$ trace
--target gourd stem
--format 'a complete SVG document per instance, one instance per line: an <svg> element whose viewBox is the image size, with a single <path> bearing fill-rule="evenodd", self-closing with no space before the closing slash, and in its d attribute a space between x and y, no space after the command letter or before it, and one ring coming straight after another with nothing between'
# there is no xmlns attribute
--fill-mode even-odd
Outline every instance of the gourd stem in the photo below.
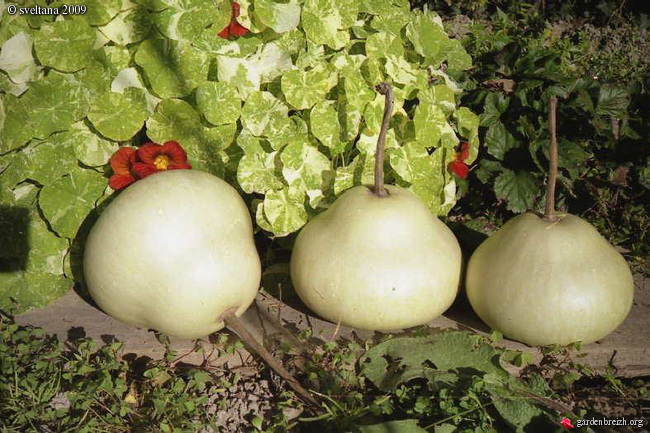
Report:
<svg viewBox="0 0 650 433"><path fill-rule="evenodd" d="M384 171L383 173L384 155L385 139L392 112L394 100L392 89L389 83L383 82L376 86L376 90L381 94L386 96L383 118L376 149L375 158L374 183L374 194L379 197L384 197L389 194L384 185Z"/></svg>
<svg viewBox="0 0 650 433"><path fill-rule="evenodd" d="M544 219L552 222L557 220L555 213L555 190L558 166L558 147L556 135L556 120L557 98L556 96L552 96L549 103L548 129L550 134L549 157L549 175L547 183L546 197L546 201Z"/></svg>
<svg viewBox="0 0 650 433"><path fill-rule="evenodd" d="M236 333L246 345L258 355L279 375L288 382L289 386L307 403L314 408L321 408L316 399L304 388L300 384L281 364L263 345L259 343L248 329L245 323L235 315L237 309L230 309L223 314L222 318L230 330Z"/></svg>

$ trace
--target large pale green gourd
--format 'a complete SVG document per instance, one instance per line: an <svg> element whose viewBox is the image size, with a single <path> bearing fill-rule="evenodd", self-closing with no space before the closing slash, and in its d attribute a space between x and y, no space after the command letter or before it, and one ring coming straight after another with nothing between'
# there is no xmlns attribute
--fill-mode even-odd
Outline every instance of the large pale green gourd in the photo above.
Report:
<svg viewBox="0 0 650 433"><path fill-rule="evenodd" d="M458 290L461 268L461 252L458 242L450 229L431 213L418 197L408 190L397 186L383 186L383 140L392 108L392 93L386 84L387 100L382 131L377 148L375 175L375 187L359 186L346 191L330 208L312 220L302 229L295 243L291 260L291 278L297 294L310 309L332 322L367 330L395 330L423 324L441 315L453 302Z"/></svg>
<svg viewBox="0 0 650 433"><path fill-rule="evenodd" d="M472 306L481 319L510 338L532 345L567 344L578 341L589 343L604 337L618 327L626 317L632 305L634 289L632 275L623 257L587 222L573 215L560 214L557 221L547 221L534 213L525 213L510 220L502 228L481 244L471 257L467 270L466 283L467 295Z"/></svg>
<svg viewBox="0 0 650 433"><path fill-rule="evenodd" d="M557 99L552 96L549 106L549 130L551 138L549 150L549 179L547 184L546 207L544 215L525 213L514 218L479 246L469 261L466 277L467 296L476 313L489 325L510 338L532 345L564 345L579 341L586 344L601 339L613 331L624 321L632 306L634 291L633 277L625 260L590 224L576 216L568 214L555 215L554 200L557 169L556 109Z"/></svg>
<svg viewBox="0 0 650 433"><path fill-rule="evenodd" d="M170 335L186 338L203 337L223 328L222 314L237 307L236 316L242 314L253 301L258 291L261 275L261 264L253 239L251 218L246 206L236 190L222 180L210 174L194 170L175 170L155 174L139 181L127 188L105 209L92 229L87 240L84 257L84 273L89 292L98 305L108 314L126 323L152 328Z"/></svg>

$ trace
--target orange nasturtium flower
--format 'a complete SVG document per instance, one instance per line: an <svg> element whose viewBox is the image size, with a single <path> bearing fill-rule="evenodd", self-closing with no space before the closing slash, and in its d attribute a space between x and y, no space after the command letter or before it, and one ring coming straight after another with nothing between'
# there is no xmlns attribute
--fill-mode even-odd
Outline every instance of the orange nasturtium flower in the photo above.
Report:
<svg viewBox="0 0 650 433"><path fill-rule="evenodd" d="M161 171L180 169L191 169L191 165L187 161L187 154L176 141L169 141L162 145L151 143L146 143L137 150L137 155L138 161L133 166L133 170L139 178L143 178L151 174Z"/></svg>
<svg viewBox="0 0 650 433"><path fill-rule="evenodd" d="M111 156L110 163L111 167L114 173L109 180L109 185L112 189L117 190L124 188L137 180L137 179L133 171L133 166L137 161L137 157L136 150L131 147L121 147Z"/></svg>
<svg viewBox="0 0 650 433"><path fill-rule="evenodd" d="M231 20L229 24L221 31L217 35L227 40L231 36L236 37L240 37L245 35L248 31L248 29L238 23L237 19L240 14L240 5L236 2L231 2L232 11Z"/></svg>
<svg viewBox="0 0 650 433"><path fill-rule="evenodd" d="M191 169L190 165L187 161L187 154L176 141L169 141L162 145L151 143L147 143L137 149L130 147L121 147L113 154L110 160L110 164L114 174L109 178L109 186L115 190L120 190L140 179L157 172L161 171L179 169Z"/></svg>
<svg viewBox="0 0 650 433"><path fill-rule="evenodd" d="M469 143L463 142L460 147L460 152L455 153L455 159L448 164L448 168L459 177L463 179L466 179L469 172L469 166L464 162L469 156Z"/></svg>

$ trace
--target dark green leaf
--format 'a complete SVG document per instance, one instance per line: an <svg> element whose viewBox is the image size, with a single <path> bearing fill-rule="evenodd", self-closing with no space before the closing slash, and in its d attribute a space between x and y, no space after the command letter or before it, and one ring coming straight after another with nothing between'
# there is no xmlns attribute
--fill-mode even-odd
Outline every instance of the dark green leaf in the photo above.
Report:
<svg viewBox="0 0 650 433"><path fill-rule="evenodd" d="M499 121L496 123L492 124L486 133L485 142L489 154L502 161L507 151L518 146L519 144L512 135L506 128L504 124Z"/></svg>
<svg viewBox="0 0 650 433"><path fill-rule="evenodd" d="M505 169L497 178L494 185L494 191L498 199L506 200L508 209L517 213L522 213L532 208L535 199L538 195L539 191L539 187L535 179L530 173L524 172L515 173L513 170Z"/></svg>

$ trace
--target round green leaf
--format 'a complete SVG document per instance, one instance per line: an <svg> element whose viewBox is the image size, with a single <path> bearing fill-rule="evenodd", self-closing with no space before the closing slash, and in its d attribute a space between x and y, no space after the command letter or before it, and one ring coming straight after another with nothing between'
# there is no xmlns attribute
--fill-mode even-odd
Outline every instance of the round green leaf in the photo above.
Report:
<svg viewBox="0 0 650 433"><path fill-rule="evenodd" d="M118 45L124 46L142 41L151 33L152 25L150 19L151 15L144 7L136 7L119 13L108 23L98 29L109 39Z"/></svg>
<svg viewBox="0 0 650 433"><path fill-rule="evenodd" d="M197 50L188 43L157 39L148 39L140 44L135 56L136 63L143 68L146 77L150 83L154 92L161 98L182 97L187 95L199 85L207 79L210 57L205 53Z"/></svg>
<svg viewBox="0 0 650 433"><path fill-rule="evenodd" d="M318 102L324 99L329 92L338 82L338 77L336 72L331 70L327 63L319 63L316 67L308 71L302 70L293 70L286 73L282 76L281 83L282 90L288 103L297 109L309 109Z"/></svg>
<svg viewBox="0 0 650 433"><path fill-rule="evenodd" d="M217 32L227 26L231 17L231 9L230 2L226 1L218 1L216 6L214 0L178 0L171 2L166 2L169 7L154 15L157 27L164 36L173 40L184 40L193 41L200 35L205 28L211 26L211 31Z"/></svg>
<svg viewBox="0 0 650 433"><path fill-rule="evenodd" d="M16 98L13 94L0 94L0 155L20 147L26 143L31 137L31 132L26 124L27 116L27 112L21 99ZM7 116L8 112L12 115Z"/></svg>
<svg viewBox="0 0 650 433"><path fill-rule="evenodd" d="M63 177L42 189L39 196L39 205L52 228L60 235L71 239L75 237L83 221L94 207L97 200L103 193L106 185L106 178L93 170L75 169L67 176Z"/></svg>
<svg viewBox="0 0 650 433"><path fill-rule="evenodd" d="M243 124L253 135L258 136L267 135L271 136L282 127L288 117L288 107L270 93L266 92L256 91L247 99L242 109L241 115Z"/></svg>
<svg viewBox="0 0 650 433"><path fill-rule="evenodd" d="M4 70L14 83L25 83L36 78L39 69L32 54L32 47L33 43L31 37L24 32L19 32L3 44L0 53L0 69Z"/></svg>
<svg viewBox="0 0 650 433"><path fill-rule="evenodd" d="M237 171L237 180L242 189L247 193L258 193L265 194L268 190L281 189L283 185L281 181L276 174L276 163L277 151L267 153L260 148L259 151L245 153L238 164Z"/></svg>
<svg viewBox="0 0 650 433"><path fill-rule="evenodd" d="M128 88L122 93L107 92L94 103L88 116L94 127L104 136L110 139L118 141L126 141L133 137L142 127L147 117L147 109L145 95L140 89Z"/></svg>
<svg viewBox="0 0 650 433"><path fill-rule="evenodd" d="M271 191L266 194L264 201L264 215L268 221L273 233L277 236L285 236L298 230L307 222L307 213L303 204L304 196L304 192L294 190L290 188L284 188L277 191Z"/></svg>
<svg viewBox="0 0 650 433"><path fill-rule="evenodd" d="M338 114L336 110L336 103L333 101L323 101L316 104L312 109L310 113L310 122L312 134L324 145L330 148L337 148L340 144L341 126L338 119Z"/></svg>
<svg viewBox="0 0 650 433"><path fill-rule="evenodd" d="M263 24L271 28L277 33L283 33L294 29L299 25L301 8L297 0L291 0L287 3L281 3L270 0L254 0L254 6L255 14Z"/></svg>
<svg viewBox="0 0 650 433"><path fill-rule="evenodd" d="M346 29L352 27L356 21L358 13L358 7L357 2L345 0L307 0L304 5L302 15L302 22L303 28L309 39L316 44L325 44L335 50L343 48L348 42L350 38L350 34Z"/></svg>
<svg viewBox="0 0 650 433"><path fill-rule="evenodd" d="M71 144L75 155L79 161L88 166L99 166L107 164L112 154L118 150L118 144L114 142L107 140L90 130L85 122L81 121L72 125L71 129L63 134L63 138L60 140Z"/></svg>
<svg viewBox="0 0 650 433"><path fill-rule="evenodd" d="M239 119L241 111L241 102L236 88L232 85L226 82L214 82L211 81L200 84L196 91L196 99L198 109L212 125L219 125L236 122Z"/></svg>
<svg viewBox="0 0 650 433"><path fill-rule="evenodd" d="M41 64L66 72L73 72L83 68L91 57L91 53L95 40L95 33L88 23L82 20L65 20L42 25L39 31L35 33L35 39L34 43L36 54Z"/></svg>
<svg viewBox="0 0 650 433"><path fill-rule="evenodd" d="M323 197L323 192L327 187L327 182L330 177L332 166L331 161L314 147L303 142L294 142L286 146L282 152L281 159L283 164L282 175L292 189L306 193L309 197L311 206L314 208Z"/></svg>

